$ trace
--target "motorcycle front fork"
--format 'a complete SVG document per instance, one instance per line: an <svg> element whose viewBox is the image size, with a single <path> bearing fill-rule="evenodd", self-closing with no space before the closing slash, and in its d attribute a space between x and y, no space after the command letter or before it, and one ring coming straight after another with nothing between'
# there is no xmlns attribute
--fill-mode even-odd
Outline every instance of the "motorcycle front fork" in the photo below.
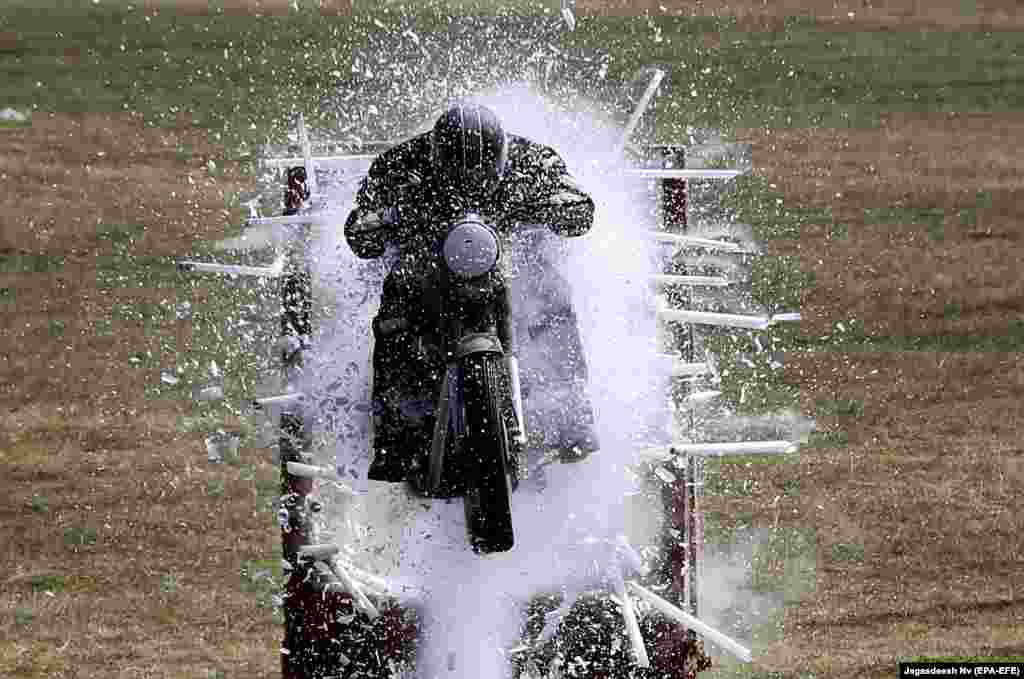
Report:
<svg viewBox="0 0 1024 679"><path fill-rule="evenodd" d="M462 434L459 418L462 406L458 386L460 368L458 363L449 363L446 367L440 388L435 413L435 424L428 464L426 489L428 495L434 495L439 489L444 466L448 439L453 433L456 437ZM506 355L503 361L508 379L509 396L511 401L511 416L506 423L509 440L510 467L513 471L513 486L529 474L525 458L525 446L526 440L518 362L515 356Z"/></svg>

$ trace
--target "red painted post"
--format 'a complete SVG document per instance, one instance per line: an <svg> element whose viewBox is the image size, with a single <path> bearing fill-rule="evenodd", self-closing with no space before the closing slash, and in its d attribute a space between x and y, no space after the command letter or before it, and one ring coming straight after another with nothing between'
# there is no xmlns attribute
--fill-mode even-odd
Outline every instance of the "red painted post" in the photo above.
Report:
<svg viewBox="0 0 1024 679"><path fill-rule="evenodd" d="M286 275L281 279L281 295L282 305L281 328L282 334L295 336L308 339L312 333L311 323L312 301L311 276L306 263L289 252ZM301 166L288 168L286 175L286 185L283 198L284 204L284 215L294 215L299 213L304 203L310 196L305 168ZM297 245L292 245L291 249L301 249L306 238L302 237Z"/></svg>
<svg viewBox="0 0 1024 679"><path fill-rule="evenodd" d="M660 200L663 223L663 230L670 232L681 233L687 231L687 180L679 178L663 178L661 182ZM681 169L685 167L685 147L675 146L660 146L656 149L661 150L660 159L660 169Z"/></svg>
<svg viewBox="0 0 1024 679"><path fill-rule="evenodd" d="M284 591L285 636L281 647L282 679L309 679L338 676L346 657L338 642L340 620L354 613L354 606L350 596L337 588L334 576L317 569L313 561L300 558L300 548L314 544L314 522L321 505L313 498L314 480L293 475L288 470L288 462L309 463L303 454L312 447L310 432L299 412L284 412L280 421L281 497L279 507L283 558L291 569ZM308 275L302 262L289 261L288 270L281 283L282 334L307 336L311 333L310 320L311 292ZM283 200L285 215L298 214L309 195L304 167L288 168ZM281 356L285 362L302 362L300 354Z"/></svg>
<svg viewBox="0 0 1024 679"><path fill-rule="evenodd" d="M688 609L688 597L694 590L690 583L694 562L691 550L690 536L695 535L694 520L699 521L690 500L690 489L687 474L675 483L662 485L662 497L666 513L666 522L662 556L661 575L669 584L669 588L660 595L684 609ZM699 673L711 667L711 661L704 651L703 643L692 630L687 630L677 623L658 617L644 624L652 632L645 636L652 645L652 657L656 667L666 659L671 659L669 665L674 669L665 676L693 679Z"/></svg>
<svg viewBox="0 0 1024 679"><path fill-rule="evenodd" d="M686 531L688 564L687 595L690 612L694 617L698 617L698 586L702 545L702 534L698 500L699 486L699 460L695 455L689 455L687 462L686 485L687 519L687 527Z"/></svg>
<svg viewBox="0 0 1024 679"><path fill-rule="evenodd" d="M286 187L284 193L284 215L293 215L298 213L305 201L309 199L310 195L310 191L308 187L306 169L302 166L297 166L287 169L287 173Z"/></svg>
<svg viewBox="0 0 1024 679"><path fill-rule="evenodd" d="M696 460L690 456L682 479L662 487L662 498L666 516L661 573L670 586L662 595L673 603L696 614L697 576L701 554L702 531L697 500ZM669 625L669 634L664 637L658 634L654 656L669 654L682 658L682 662L675 661L687 679L695 678L698 673L711 667L711 659L705 654L702 642L693 630L687 630L681 641L678 626ZM688 207L687 183L685 179L665 178L660 180L657 192L658 210L661 220L660 230L680 234L685 233L688 227L687 211ZM676 145L651 146L651 164L658 169L683 169L685 165L685 147ZM689 329L689 361L694 362L692 324ZM673 639L674 649L664 645L667 639ZM668 625L666 621L658 621L662 625Z"/></svg>
<svg viewBox="0 0 1024 679"><path fill-rule="evenodd" d="M335 576L318 568L313 560L300 558L301 548L315 543L314 521L320 505L314 497L315 483L313 479L296 476L288 471L287 462L311 463L306 454L312 447L311 433L299 410L282 413L280 424L281 497L279 514L283 556L291 570L284 589L284 638L281 648L282 679L344 679L357 676L366 679L392 679L391 663L410 664L415 656L419 624L415 612L399 605L378 605L381 615L373 621L355 607L352 597L343 589ZM289 267L281 285L282 333L308 337L311 333L311 279L304 262L290 258ZM289 168L284 198L286 215L298 213L309 196L304 168ZM282 356L283 360L301 362L301 353L293 356Z"/></svg>

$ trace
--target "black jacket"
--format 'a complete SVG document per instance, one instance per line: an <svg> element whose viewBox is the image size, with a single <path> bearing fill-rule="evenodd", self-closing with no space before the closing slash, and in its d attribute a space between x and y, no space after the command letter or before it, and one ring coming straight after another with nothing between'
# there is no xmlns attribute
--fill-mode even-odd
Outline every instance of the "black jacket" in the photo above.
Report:
<svg viewBox="0 0 1024 679"><path fill-rule="evenodd" d="M384 253L388 244L403 246L430 234L430 228L456 216L461 207L456 199L437 189L431 164L429 133L423 133L399 144L380 155L373 163L356 196L356 206L346 221L345 236L354 253L361 258L376 258ZM568 172L564 162L553 149L518 136L508 135L508 159L504 176L482 213L504 228L515 223L544 224L560 235L576 237L587 232L593 223L594 203Z"/></svg>
<svg viewBox="0 0 1024 679"><path fill-rule="evenodd" d="M590 404L581 386L586 381L586 366L567 279L558 273L546 235L538 231L524 236L531 245L520 276L513 283L513 294L536 313L536 319L522 319L520 350L524 403L535 446L568 449L576 445L588 453L597 447ZM374 161L356 197L356 206L345 224L345 236L353 252L362 259L382 256L389 245L397 245L404 254L384 282L377 320L408 316L416 298L416 254L432 246L437 230L457 215L462 206L436 188L430 157L429 134L422 134L391 148ZM437 375L414 356L415 338L407 331L377 337L373 351L373 388L376 417L373 460L368 478L395 482L414 477L413 468L430 450L433 428L431 416L417 421L402 413L412 404L435 398ZM510 134L506 173L482 213L502 230L517 223L546 225L559 236L581 236L591 228L595 204L568 173L564 162L553 149ZM532 385L542 385L534 396L529 395Z"/></svg>

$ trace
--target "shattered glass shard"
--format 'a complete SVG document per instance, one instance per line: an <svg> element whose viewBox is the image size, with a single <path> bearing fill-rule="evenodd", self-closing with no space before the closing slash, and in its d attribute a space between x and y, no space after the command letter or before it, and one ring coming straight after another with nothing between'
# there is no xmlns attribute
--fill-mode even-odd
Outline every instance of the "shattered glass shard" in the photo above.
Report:
<svg viewBox="0 0 1024 679"><path fill-rule="evenodd" d="M660 479L666 483L672 483L676 482L677 478L673 473L664 467L659 466L655 469L655 473Z"/></svg>

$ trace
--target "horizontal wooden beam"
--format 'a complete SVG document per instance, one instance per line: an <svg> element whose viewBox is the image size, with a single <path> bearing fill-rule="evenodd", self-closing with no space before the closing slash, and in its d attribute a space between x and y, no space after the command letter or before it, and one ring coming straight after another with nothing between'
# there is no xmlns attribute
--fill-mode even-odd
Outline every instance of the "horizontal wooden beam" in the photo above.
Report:
<svg viewBox="0 0 1024 679"><path fill-rule="evenodd" d="M670 459L676 455L691 455L699 457L727 457L733 455L782 455L795 453L798 449L798 445L790 441L749 441L747 442L693 443L673 443L666 447L648 448L641 453L642 457L663 461Z"/></svg>
<svg viewBox="0 0 1024 679"><path fill-rule="evenodd" d="M339 486L341 491L350 496L356 496L357 494L335 470L329 468L295 462L287 462L286 471L295 476L312 479L322 479L330 481Z"/></svg>
<svg viewBox="0 0 1024 679"><path fill-rule="evenodd" d="M660 231L648 231L647 233L654 241L676 245L677 247L695 249L701 248L710 250L740 254L757 254L745 249L741 244L713 239L681 235Z"/></svg>
<svg viewBox="0 0 1024 679"><path fill-rule="evenodd" d="M304 394L299 392L290 393L254 399L252 404L257 408L266 408L276 406L284 406L299 402L306 397Z"/></svg>
<svg viewBox="0 0 1024 679"><path fill-rule="evenodd" d="M329 167L348 166L368 168L378 154L343 154L345 155L312 156L308 159L314 164ZM306 157L288 157L266 158L261 161L265 167L284 167L305 166Z"/></svg>
<svg viewBox="0 0 1024 679"><path fill-rule="evenodd" d="M670 321L761 330L782 322L796 322L802 320L799 313L792 313L778 314L770 317L729 314L680 309L662 308L657 313L662 319Z"/></svg>
<svg viewBox="0 0 1024 679"><path fill-rule="evenodd" d="M691 169L631 169L623 170L622 173L628 177L663 179L673 178L678 179L731 179L747 173L748 170L735 168L727 169L702 169L695 168Z"/></svg>
<svg viewBox="0 0 1024 679"><path fill-rule="evenodd" d="M201 262L186 260L177 262L178 271L189 273L208 273L252 277L278 278L282 275L284 267L284 257L279 257L271 266L267 267L222 264L211 262Z"/></svg>
<svg viewBox="0 0 1024 679"><path fill-rule="evenodd" d="M711 373L711 366L705 362L696 362L692 363L686 362L674 354L659 354L658 358L664 361L670 365L670 375L674 377L697 376Z"/></svg>
<svg viewBox="0 0 1024 679"><path fill-rule="evenodd" d="M658 316L664 320L677 322L751 329L765 329L769 327L771 321L766 317L718 313L679 309L664 308L658 310Z"/></svg>
<svg viewBox="0 0 1024 679"><path fill-rule="evenodd" d="M640 585L634 581L630 581L626 584L635 593L665 615L692 630L702 635L716 645L726 650L742 661L752 662L752 651L723 633L716 630L709 625L690 615L671 603Z"/></svg>
<svg viewBox="0 0 1024 679"><path fill-rule="evenodd" d="M694 405L704 403L720 396L722 392L715 390L710 390L706 391L697 391L690 393L681 400L682 405Z"/></svg>
<svg viewBox="0 0 1024 679"><path fill-rule="evenodd" d="M314 212L292 215L287 215L264 217L252 217L246 220L247 226L281 226L298 225L336 221L343 221L346 217L345 213L334 211L326 211L324 212Z"/></svg>
<svg viewBox="0 0 1024 679"><path fill-rule="evenodd" d="M714 276L682 275L660 274L653 275L653 280L660 285L666 286L671 285L680 285L698 287L726 287L732 284L732 281L726 277Z"/></svg>

